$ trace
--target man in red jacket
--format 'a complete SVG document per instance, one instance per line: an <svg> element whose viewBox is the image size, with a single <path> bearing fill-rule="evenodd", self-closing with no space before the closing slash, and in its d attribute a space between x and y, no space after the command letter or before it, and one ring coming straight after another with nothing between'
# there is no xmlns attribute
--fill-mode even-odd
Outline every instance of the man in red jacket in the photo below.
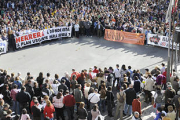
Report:
<svg viewBox="0 0 180 120"><path fill-rule="evenodd" d="M76 80L79 78L80 74L80 73L75 71L75 69L72 69L71 79L72 81L72 76L75 75L76 75Z"/></svg>
<svg viewBox="0 0 180 120"><path fill-rule="evenodd" d="M68 120L73 120L74 119L74 115L73 117L74 113L74 106L76 102L75 103L75 99L74 96L69 94L69 90L66 90L66 95L64 96L63 103L65 106L68 116Z"/></svg>
<svg viewBox="0 0 180 120"><path fill-rule="evenodd" d="M134 99L132 103L132 108L134 114L135 111L139 112L140 116L142 114L141 109L141 107L140 96L137 96L136 99Z"/></svg>

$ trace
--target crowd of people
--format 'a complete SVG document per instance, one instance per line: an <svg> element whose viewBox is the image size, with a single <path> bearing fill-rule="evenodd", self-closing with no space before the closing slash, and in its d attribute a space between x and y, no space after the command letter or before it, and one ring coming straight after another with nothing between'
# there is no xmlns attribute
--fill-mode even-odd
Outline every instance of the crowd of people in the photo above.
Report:
<svg viewBox="0 0 180 120"><path fill-rule="evenodd" d="M0 5L0 40L8 40L9 46L13 47L14 41L14 37L23 35L24 34L28 34L32 32L36 32L40 30L51 28L59 26L72 26L72 36L80 37L78 35L84 35L89 36L96 35L99 37L103 36L104 32L104 29L110 29L126 31L126 32L143 33L146 35L149 33L165 35L168 36L169 32L169 28L165 21L166 12L170 1L168 0L164 1L160 0L145 0L141 1L129 0L126 1L120 0L60 0L1 0ZM179 23L180 13L178 9L175 16L175 24L178 25Z"/></svg>
<svg viewBox="0 0 180 120"><path fill-rule="evenodd" d="M61 79L58 74L55 74L53 78L49 72L45 77L41 71L37 77L33 76L29 71L24 79L19 71L17 76L13 73L9 73L5 70L1 69L0 76L0 120L31 120L29 119L37 120L50 120L59 119L65 120L68 116L68 120L104 120L102 114L106 113L110 117L114 117L114 120L118 119L123 120L123 117L132 115L132 120L140 120L143 114L141 106L142 98L144 95L144 99L147 104L152 104L156 111L156 116L154 116L154 120L177 120L180 116L179 111L180 113L180 82L176 72L174 70L170 80L166 80L166 74L167 72L164 64L162 62L162 68L156 66L151 72L147 68L145 74L143 74L138 70L133 70L129 65L127 69L125 65L120 68L118 63L115 68L111 67L102 69L96 66L87 70L85 69L78 73L74 68L70 76L66 71L64 76ZM113 108L115 111L113 114Z"/></svg>

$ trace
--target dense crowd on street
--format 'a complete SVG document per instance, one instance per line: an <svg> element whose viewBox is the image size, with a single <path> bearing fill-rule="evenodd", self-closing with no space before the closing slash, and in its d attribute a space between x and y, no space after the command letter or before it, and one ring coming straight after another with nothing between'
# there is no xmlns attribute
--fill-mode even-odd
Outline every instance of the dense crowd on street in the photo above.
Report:
<svg viewBox="0 0 180 120"><path fill-rule="evenodd" d="M115 68L111 67L102 69L95 66L93 68L85 69L78 73L75 69L72 69L72 73L65 72L65 75L61 77L56 73L53 77L49 72L45 75L40 71L39 76L35 77L29 71L24 79L19 71L16 75L5 70L1 69L0 76L0 119L3 120L31 120L29 119L38 120L57 120L64 119L72 120L76 119L81 120L104 120L102 114L107 113L108 117L112 117L116 120L118 119L123 120L123 117L128 116L132 116L132 120L141 120L141 116L143 115L141 104L142 102L146 102L148 104L153 105L156 116L153 116L155 120L177 120L180 116L180 85L179 78L174 70L169 80L166 79L167 70L165 66L163 62L161 67L156 66L153 70L145 69L145 74L143 74L138 70L133 70L129 65L127 69L125 65L121 67L117 63ZM143 98L146 101L142 101L142 96ZM114 108L115 112L112 112Z"/></svg>
<svg viewBox="0 0 180 120"><path fill-rule="evenodd" d="M168 36L169 32L169 28L165 21L166 12L169 4L169 0L161 1L163 0L144 0L140 1L130 0L125 1L121 0L58 0L1 0L0 5L0 40L7 40L10 48L11 46L15 51L15 43L14 38L21 35L39 31L40 30L51 28L59 26L72 26L72 36L80 37L78 35L84 35L89 36L96 35L99 37L103 36L105 27L107 29L121 30L122 31L137 33L145 33L146 36L149 33L158 34ZM179 24L178 20L180 17L180 13L178 9L175 16L175 24L177 25Z"/></svg>

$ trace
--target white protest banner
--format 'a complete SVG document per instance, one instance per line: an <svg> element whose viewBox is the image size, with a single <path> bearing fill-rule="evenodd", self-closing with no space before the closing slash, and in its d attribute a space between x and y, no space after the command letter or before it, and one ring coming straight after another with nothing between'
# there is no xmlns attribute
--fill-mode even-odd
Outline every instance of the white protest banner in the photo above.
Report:
<svg viewBox="0 0 180 120"><path fill-rule="evenodd" d="M0 54L5 53L6 53L7 43L6 41L1 41L0 44Z"/></svg>
<svg viewBox="0 0 180 120"><path fill-rule="evenodd" d="M169 42L168 43L169 38L166 36L159 35L155 34L152 34L148 33L147 38L147 44L161 47L168 48ZM171 50L172 48L172 40L171 38L170 45ZM175 49L176 45L174 41L173 45L173 49ZM178 45L179 47L179 44Z"/></svg>
<svg viewBox="0 0 180 120"><path fill-rule="evenodd" d="M71 37L71 27L57 27L53 28L45 29L44 30L37 32L25 35L19 36L15 38L16 42L16 48L22 48L22 47L31 45L40 43L44 41L55 39L62 37Z"/></svg>

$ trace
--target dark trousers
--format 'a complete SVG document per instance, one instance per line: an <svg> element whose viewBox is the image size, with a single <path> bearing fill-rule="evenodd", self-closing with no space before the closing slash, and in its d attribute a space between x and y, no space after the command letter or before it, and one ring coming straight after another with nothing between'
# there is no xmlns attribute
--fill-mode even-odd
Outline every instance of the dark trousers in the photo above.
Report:
<svg viewBox="0 0 180 120"><path fill-rule="evenodd" d="M112 102L108 100L107 102L107 106L108 116L112 116Z"/></svg>
<svg viewBox="0 0 180 120"><path fill-rule="evenodd" d="M41 120L41 117L33 117L33 120Z"/></svg>
<svg viewBox="0 0 180 120"><path fill-rule="evenodd" d="M90 109L90 105L89 100L85 98L85 102L87 106L88 111Z"/></svg>
<svg viewBox="0 0 180 120"><path fill-rule="evenodd" d="M75 35L78 39L79 37L79 31L75 31Z"/></svg>
<svg viewBox="0 0 180 120"><path fill-rule="evenodd" d="M59 120L60 120L60 116L62 119L63 120L65 120L64 115L64 108L55 108L56 114L56 119Z"/></svg>
<svg viewBox="0 0 180 120"><path fill-rule="evenodd" d="M68 115L68 120L73 120L74 118L74 106L70 107L66 107L68 106L65 107Z"/></svg>
<svg viewBox="0 0 180 120"><path fill-rule="evenodd" d="M102 32L99 28L97 31L97 36L100 37L102 36Z"/></svg>
<svg viewBox="0 0 180 120"><path fill-rule="evenodd" d="M151 91L146 90L144 91L145 93L145 101L148 102L148 98L150 103L152 101L151 96Z"/></svg>
<svg viewBox="0 0 180 120"><path fill-rule="evenodd" d="M86 29L86 36L90 36L90 28L88 29Z"/></svg>

